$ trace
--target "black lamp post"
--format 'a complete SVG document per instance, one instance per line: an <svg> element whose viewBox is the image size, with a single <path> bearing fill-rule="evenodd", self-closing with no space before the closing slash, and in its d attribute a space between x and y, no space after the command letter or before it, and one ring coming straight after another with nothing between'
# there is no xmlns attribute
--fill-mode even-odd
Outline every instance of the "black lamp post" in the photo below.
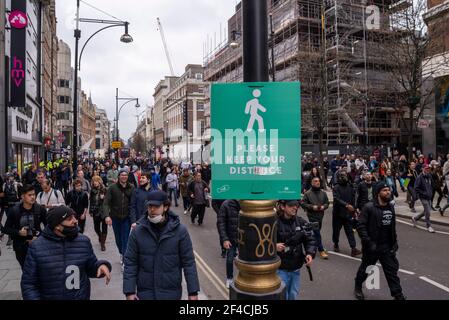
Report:
<svg viewBox="0 0 449 320"><path fill-rule="evenodd" d="M136 102L136 106L135 104L136 109L140 108L139 99L137 98L125 98L119 97L119 90L117 87L116 92L116 107L115 128L115 141L119 141L119 131L118 127L119 121L119 116L121 111L123 107L130 103L134 101ZM119 106L119 101L125 101L125 103L119 109L118 104ZM118 152L116 149L116 160L118 164Z"/></svg>
<svg viewBox="0 0 449 320"><path fill-rule="evenodd" d="M129 22L122 21L118 20L107 20L87 19L83 19L79 17L80 9L80 0L77 0L76 29L74 32L75 42L75 61L74 84L73 113L74 118L73 121L73 149L72 147L73 167L75 171L78 163L78 124L78 72L80 69L80 63L85 47L94 36L104 30L115 27L125 27L125 33L121 36L120 41L126 43L131 43L134 39L129 35L128 30ZM81 37L81 31L79 28L79 22L88 23L107 24L108 26L100 29L90 36L84 45L81 51L81 53L79 56L79 41Z"/></svg>
<svg viewBox="0 0 449 320"><path fill-rule="evenodd" d="M276 216L274 210L275 201L270 200L252 201L240 200L241 211L239 217L239 254L235 261L240 274L230 288L230 300L268 300L285 299L285 286L276 273L281 263L276 253ZM253 0L242 0L243 29L243 64L244 82L269 82L268 36L267 1ZM269 246L261 256L257 249L262 245L255 230L259 232L266 229L270 230L267 241L262 243L263 246Z"/></svg>

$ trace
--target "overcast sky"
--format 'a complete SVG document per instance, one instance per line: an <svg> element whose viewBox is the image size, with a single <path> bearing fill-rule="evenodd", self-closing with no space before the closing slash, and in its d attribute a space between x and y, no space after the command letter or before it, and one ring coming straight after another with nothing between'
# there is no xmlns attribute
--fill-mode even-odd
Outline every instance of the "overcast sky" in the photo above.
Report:
<svg viewBox="0 0 449 320"><path fill-rule="evenodd" d="M115 93L118 86L121 96L139 98L142 106L139 113L148 105L154 104L152 95L159 80L170 73L156 19L160 17L164 30L176 76L181 74L188 63L203 64L203 47L208 35L211 40L215 37L218 45L220 36L220 23L222 31L227 25L227 21L235 11L236 0L86 0L81 2L80 18L113 19L87 5L90 4L121 20L130 22L130 33L134 39L133 43L125 44L118 41L125 30L121 28L114 28L104 31L93 38L87 46L83 55L80 75L82 79L82 89L87 93L91 92L94 103L107 110L109 119L113 120L115 116ZM74 39L73 34L76 6L76 0L56 0L58 23L58 37L70 45L74 57ZM122 138L126 141L136 129L136 110L132 103L125 107L121 113L119 126ZM104 25L81 23L82 36L80 49L89 36Z"/></svg>

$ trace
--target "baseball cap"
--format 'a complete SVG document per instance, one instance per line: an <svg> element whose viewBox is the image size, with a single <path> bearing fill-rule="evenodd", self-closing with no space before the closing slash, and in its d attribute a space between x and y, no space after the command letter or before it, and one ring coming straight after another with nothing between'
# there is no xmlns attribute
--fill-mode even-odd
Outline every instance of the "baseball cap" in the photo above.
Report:
<svg viewBox="0 0 449 320"><path fill-rule="evenodd" d="M73 215L75 215L75 213L71 208L64 206L60 206L50 210L47 215L47 222L48 224L52 229L63 222L64 220Z"/></svg>
<svg viewBox="0 0 449 320"><path fill-rule="evenodd" d="M145 203L146 208L147 207L151 205L158 206L162 205L163 203L168 201L168 197L166 193L162 191L152 191L154 192L150 192Z"/></svg>

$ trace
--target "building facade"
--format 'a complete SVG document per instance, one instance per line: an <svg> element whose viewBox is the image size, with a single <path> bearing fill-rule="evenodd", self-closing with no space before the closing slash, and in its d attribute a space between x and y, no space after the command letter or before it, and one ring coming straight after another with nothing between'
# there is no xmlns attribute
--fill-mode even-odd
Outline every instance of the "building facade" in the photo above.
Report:
<svg viewBox="0 0 449 320"><path fill-rule="evenodd" d="M57 71L58 49L58 39L56 35L57 26L56 15L55 0L47 0L42 2L44 3L42 19L42 100L44 112L43 114L44 130L44 143L46 152L46 158L51 159L52 153L48 151L52 151L55 149L56 133L57 126L56 125L57 90L58 82Z"/></svg>
<svg viewBox="0 0 449 320"><path fill-rule="evenodd" d="M95 153L96 157L103 157L107 154L111 147L111 123L108 119L106 111L107 110L96 108L95 113L96 124L95 127L96 130L95 135Z"/></svg>
<svg viewBox="0 0 449 320"><path fill-rule="evenodd" d="M424 15L424 19L428 27L429 38L431 39L430 49L427 54L430 62L425 65L431 70L423 70L431 72L434 81L431 85L435 87L435 96L426 112L429 120L424 123L427 125L423 129L423 152L426 154L431 153L444 154L448 153L449 147L449 36L447 32L449 25L449 0L427 0L428 11Z"/></svg>
<svg viewBox="0 0 449 320"><path fill-rule="evenodd" d="M6 142L8 133L8 125L6 94L6 81L7 75L5 65L5 47L6 31L4 28L0 28L0 154L2 154L0 157L0 172L5 172L8 164L8 151L9 149ZM0 25L2 26L6 25L6 15L5 8L6 10L6 5L5 1L1 0L0 3Z"/></svg>
<svg viewBox="0 0 449 320"><path fill-rule="evenodd" d="M60 148L65 149L69 146L73 145L73 109L74 71L71 65L71 51L69 45L59 39L58 48L58 70L57 85L58 83L57 92L57 127L58 139ZM79 80L78 88L81 88ZM81 94L81 89L79 89L79 94Z"/></svg>
<svg viewBox="0 0 449 320"><path fill-rule="evenodd" d="M96 114L95 112L96 106L93 104L91 96L87 97L86 93L83 90L81 93L81 122L80 133L81 137L80 151L92 155L95 149L96 127Z"/></svg>
<svg viewBox="0 0 449 320"><path fill-rule="evenodd" d="M153 96L154 100L154 112L153 114L154 140L155 156L158 160L162 155L164 146L163 146L165 138L164 133L164 106L166 97L174 83L178 78L176 77L166 77L160 81L156 87L155 87Z"/></svg>
<svg viewBox="0 0 449 320"><path fill-rule="evenodd" d="M42 33L41 26L43 9L46 4L40 1L22 0L7 0L6 5L6 11L10 13L8 17L9 22L7 25L5 41L6 66L5 70L7 75L5 90L7 94L6 99L8 103L8 122L7 145L8 165L15 165L20 173L31 164L36 164L43 155L43 118L41 80L42 68L41 64L42 58Z"/></svg>
<svg viewBox="0 0 449 320"><path fill-rule="evenodd" d="M203 82L203 67L200 65L190 64L186 66L184 74L176 80L167 95L165 100L163 112L164 128L165 135L164 144L169 151L169 157L176 160L189 159L197 163L200 162L196 157L197 153L201 152L201 147L203 144L203 135L205 131L206 125L204 113L206 100L205 91L208 84Z"/></svg>
<svg viewBox="0 0 449 320"><path fill-rule="evenodd" d="M395 90L388 75L388 62L383 59L380 43L383 33L388 32L388 23L381 24L379 29L367 29L365 13L366 0L267 0L269 11L269 54L275 58L270 63L270 79L280 82L301 81L302 140L304 149L317 147L319 139L316 122L317 100L325 98L326 117L318 122L324 127L322 137L326 146L358 145L363 141L367 141L371 145L387 144L392 145L399 142L400 131L398 118L391 99ZM243 75L241 2L236 7L236 12L228 21L228 32L227 39L215 48L209 48L204 58L204 80L208 82L243 82ZM380 7L381 21L388 21L388 7L396 1L374 0L369 2Z"/></svg>

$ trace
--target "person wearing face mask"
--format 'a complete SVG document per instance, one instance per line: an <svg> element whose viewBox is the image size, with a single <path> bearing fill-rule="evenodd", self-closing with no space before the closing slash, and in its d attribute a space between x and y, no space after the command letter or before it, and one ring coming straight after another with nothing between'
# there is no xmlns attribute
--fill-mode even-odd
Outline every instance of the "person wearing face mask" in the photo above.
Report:
<svg viewBox="0 0 449 320"><path fill-rule="evenodd" d="M315 256L316 248L316 242L313 234L309 234L305 229L306 221L297 215L299 205L299 201L289 200L280 200L277 204L277 244L276 246L278 254L281 260L281 264L278 271L278 275L286 285L286 300L296 300L300 290L300 269L306 262L306 266L311 266L313 260Z"/></svg>
<svg viewBox="0 0 449 320"><path fill-rule="evenodd" d="M170 202L165 192L155 191L150 194L147 203L147 215L139 220L135 229L131 232L126 253L124 257L123 292L128 300L180 300L182 296L182 271L184 271L184 277L187 284L188 300L197 300L200 289L194 254L190 237L186 227L181 224L179 217L170 210Z"/></svg>
<svg viewBox="0 0 449 320"><path fill-rule="evenodd" d="M354 257L361 254L362 252L356 248L356 242L353 230L353 219L356 215L355 200L355 190L349 182L347 174L343 169L339 172L337 172L337 183L333 190L333 207L332 218L334 251L339 252L340 251L339 244L339 239L341 228L343 227L347 237L351 250L351 256Z"/></svg>
<svg viewBox="0 0 449 320"><path fill-rule="evenodd" d="M77 221L73 210L65 206L60 206L49 211L47 218L48 224L38 239L34 241L30 247L26 258L21 281L21 288L23 300L90 300L90 278L106 278L106 286L110 280L111 265L108 261L98 260L93 251L92 245L89 238L79 233Z"/></svg>
<svg viewBox="0 0 449 320"><path fill-rule="evenodd" d="M76 216L81 233L85 233L84 232L86 221L86 219L89 207L89 201L87 193L82 189L82 180L76 179L73 183L73 188L68 194L66 200L66 205L75 211Z"/></svg>
<svg viewBox="0 0 449 320"><path fill-rule="evenodd" d="M310 190L305 193L303 200L301 204L302 208L307 212L307 216L310 222L317 222L319 225L319 229L313 230L314 234L316 240L319 253L321 258L328 259L328 255L322 243L321 231L323 219L325 211L329 206L329 201L326 192L323 191L321 187L321 181L319 177L314 177L311 183L312 185Z"/></svg>
<svg viewBox="0 0 449 320"><path fill-rule="evenodd" d="M362 242L362 247L363 251L362 262L358 270L355 280L355 287L354 294L356 299L361 300L365 299L362 288L363 282L368 278L367 267L376 265L379 260L384 271L391 294L395 300L405 300L406 298L403 294L398 275L399 263L396 257L396 253L398 249L398 245L396 229L396 219L394 206L390 203L391 197L391 190L389 185L383 181L375 185L374 200L365 205L359 218L357 230Z"/></svg>
<svg viewBox="0 0 449 320"><path fill-rule="evenodd" d="M435 232L431 225L430 221L431 205L431 201L433 189L433 183L431 173L431 169L429 165L425 164L423 166L423 172L420 174L415 183L415 191L417 196L420 200L423 206L424 210L423 212L413 217L412 218L413 226L416 227L417 222L424 216L425 216L427 231L431 233Z"/></svg>
<svg viewBox="0 0 449 320"><path fill-rule="evenodd" d="M142 216L145 216L146 210L145 204L148 199L149 195L153 190L151 186L151 176L148 172L141 175L139 187L134 189L131 197L129 209L130 213L131 228L135 229L137 221L139 221Z"/></svg>

